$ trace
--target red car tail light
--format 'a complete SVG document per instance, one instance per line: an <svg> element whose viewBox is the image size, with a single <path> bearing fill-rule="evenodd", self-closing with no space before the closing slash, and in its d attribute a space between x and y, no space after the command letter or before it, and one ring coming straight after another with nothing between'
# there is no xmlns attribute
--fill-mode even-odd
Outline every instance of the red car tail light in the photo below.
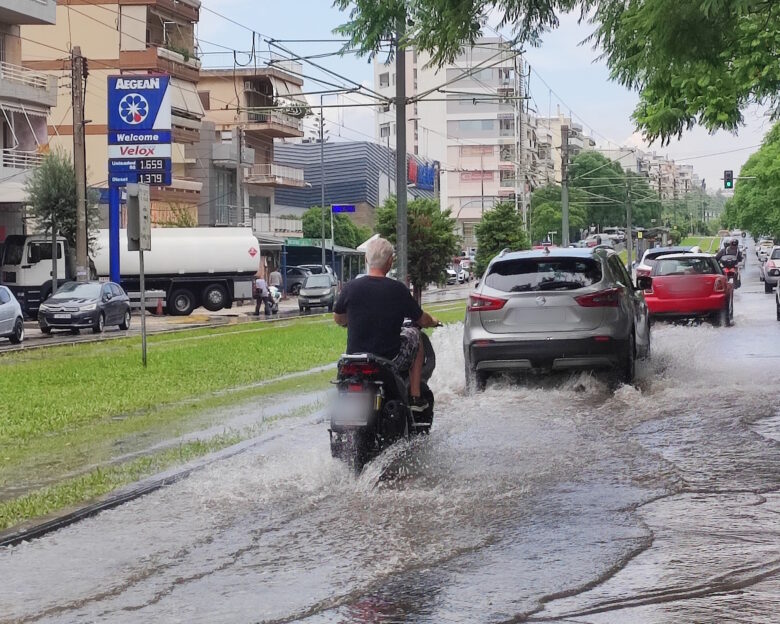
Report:
<svg viewBox="0 0 780 624"><path fill-rule="evenodd" d="M726 287L727 281L721 278L717 278L714 283L713 290L717 293L721 293L726 291Z"/></svg>
<svg viewBox="0 0 780 624"><path fill-rule="evenodd" d="M506 299L489 297L483 295L473 294L469 298L469 304L467 310L470 312L495 311L502 309L507 301Z"/></svg>
<svg viewBox="0 0 780 624"><path fill-rule="evenodd" d="M582 307L618 307L623 293L623 288L617 287L590 294L575 297L575 301Z"/></svg>

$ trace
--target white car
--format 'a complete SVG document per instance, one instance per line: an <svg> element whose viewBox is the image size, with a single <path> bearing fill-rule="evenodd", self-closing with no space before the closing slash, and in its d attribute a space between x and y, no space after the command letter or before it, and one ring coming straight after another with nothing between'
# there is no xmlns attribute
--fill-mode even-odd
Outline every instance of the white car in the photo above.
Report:
<svg viewBox="0 0 780 624"><path fill-rule="evenodd" d="M22 309L11 291L4 286L0 286L0 338L8 338L12 344L20 344L24 339L24 325Z"/></svg>
<svg viewBox="0 0 780 624"><path fill-rule="evenodd" d="M447 285L455 285L458 281L458 275L454 269L448 267L445 271L446 273L446 281Z"/></svg>

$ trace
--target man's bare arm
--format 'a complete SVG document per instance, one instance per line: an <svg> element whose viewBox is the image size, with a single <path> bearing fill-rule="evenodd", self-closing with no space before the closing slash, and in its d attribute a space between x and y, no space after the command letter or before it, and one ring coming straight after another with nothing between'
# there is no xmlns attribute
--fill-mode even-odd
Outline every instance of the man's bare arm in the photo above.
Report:
<svg viewBox="0 0 780 624"><path fill-rule="evenodd" d="M439 323L438 319L437 319L424 311L421 317L417 320L417 325L422 328L430 328L437 327Z"/></svg>
<svg viewBox="0 0 780 624"><path fill-rule="evenodd" d="M340 326L345 327L347 326L347 315L346 313L342 314L334 313L334 322Z"/></svg>

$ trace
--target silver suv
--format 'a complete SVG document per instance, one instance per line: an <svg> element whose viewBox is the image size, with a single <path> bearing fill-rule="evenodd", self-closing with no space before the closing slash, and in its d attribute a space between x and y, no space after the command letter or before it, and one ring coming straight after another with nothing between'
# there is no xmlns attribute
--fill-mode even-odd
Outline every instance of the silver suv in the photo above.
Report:
<svg viewBox="0 0 780 624"><path fill-rule="evenodd" d="M608 368L614 370L619 380L628 383L633 382L636 358L650 356L650 333L647 308L642 291L636 288L617 253L607 249L548 248L540 251L503 252L491 261L475 292L471 294L466 314L463 345L465 355L467 390L483 389L489 374L496 372Z"/></svg>

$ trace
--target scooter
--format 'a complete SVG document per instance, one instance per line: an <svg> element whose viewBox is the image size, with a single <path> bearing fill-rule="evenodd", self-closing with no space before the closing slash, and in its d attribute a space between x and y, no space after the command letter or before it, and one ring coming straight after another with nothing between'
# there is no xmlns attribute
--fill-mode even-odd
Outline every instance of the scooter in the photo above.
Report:
<svg viewBox="0 0 780 624"><path fill-rule="evenodd" d="M390 361L371 354L343 355L338 363L335 398L330 405L330 445L332 457L344 460L357 475L365 464L397 441L421 434L428 434L433 423L434 397L428 385L436 363L434 350L428 336L421 332L421 346L425 355L422 378L422 396L427 400L429 407L424 413L413 413L409 406L409 375L400 376L396 373Z"/></svg>
<svg viewBox="0 0 780 624"><path fill-rule="evenodd" d="M279 303L282 298L282 294L280 290L275 286L269 286L269 294L271 302L270 309L272 314L278 314L279 308Z"/></svg>
<svg viewBox="0 0 780 624"><path fill-rule="evenodd" d="M736 256L723 256L719 262L723 270L723 272L729 282L733 283L735 289L741 287L741 280L738 262Z"/></svg>

